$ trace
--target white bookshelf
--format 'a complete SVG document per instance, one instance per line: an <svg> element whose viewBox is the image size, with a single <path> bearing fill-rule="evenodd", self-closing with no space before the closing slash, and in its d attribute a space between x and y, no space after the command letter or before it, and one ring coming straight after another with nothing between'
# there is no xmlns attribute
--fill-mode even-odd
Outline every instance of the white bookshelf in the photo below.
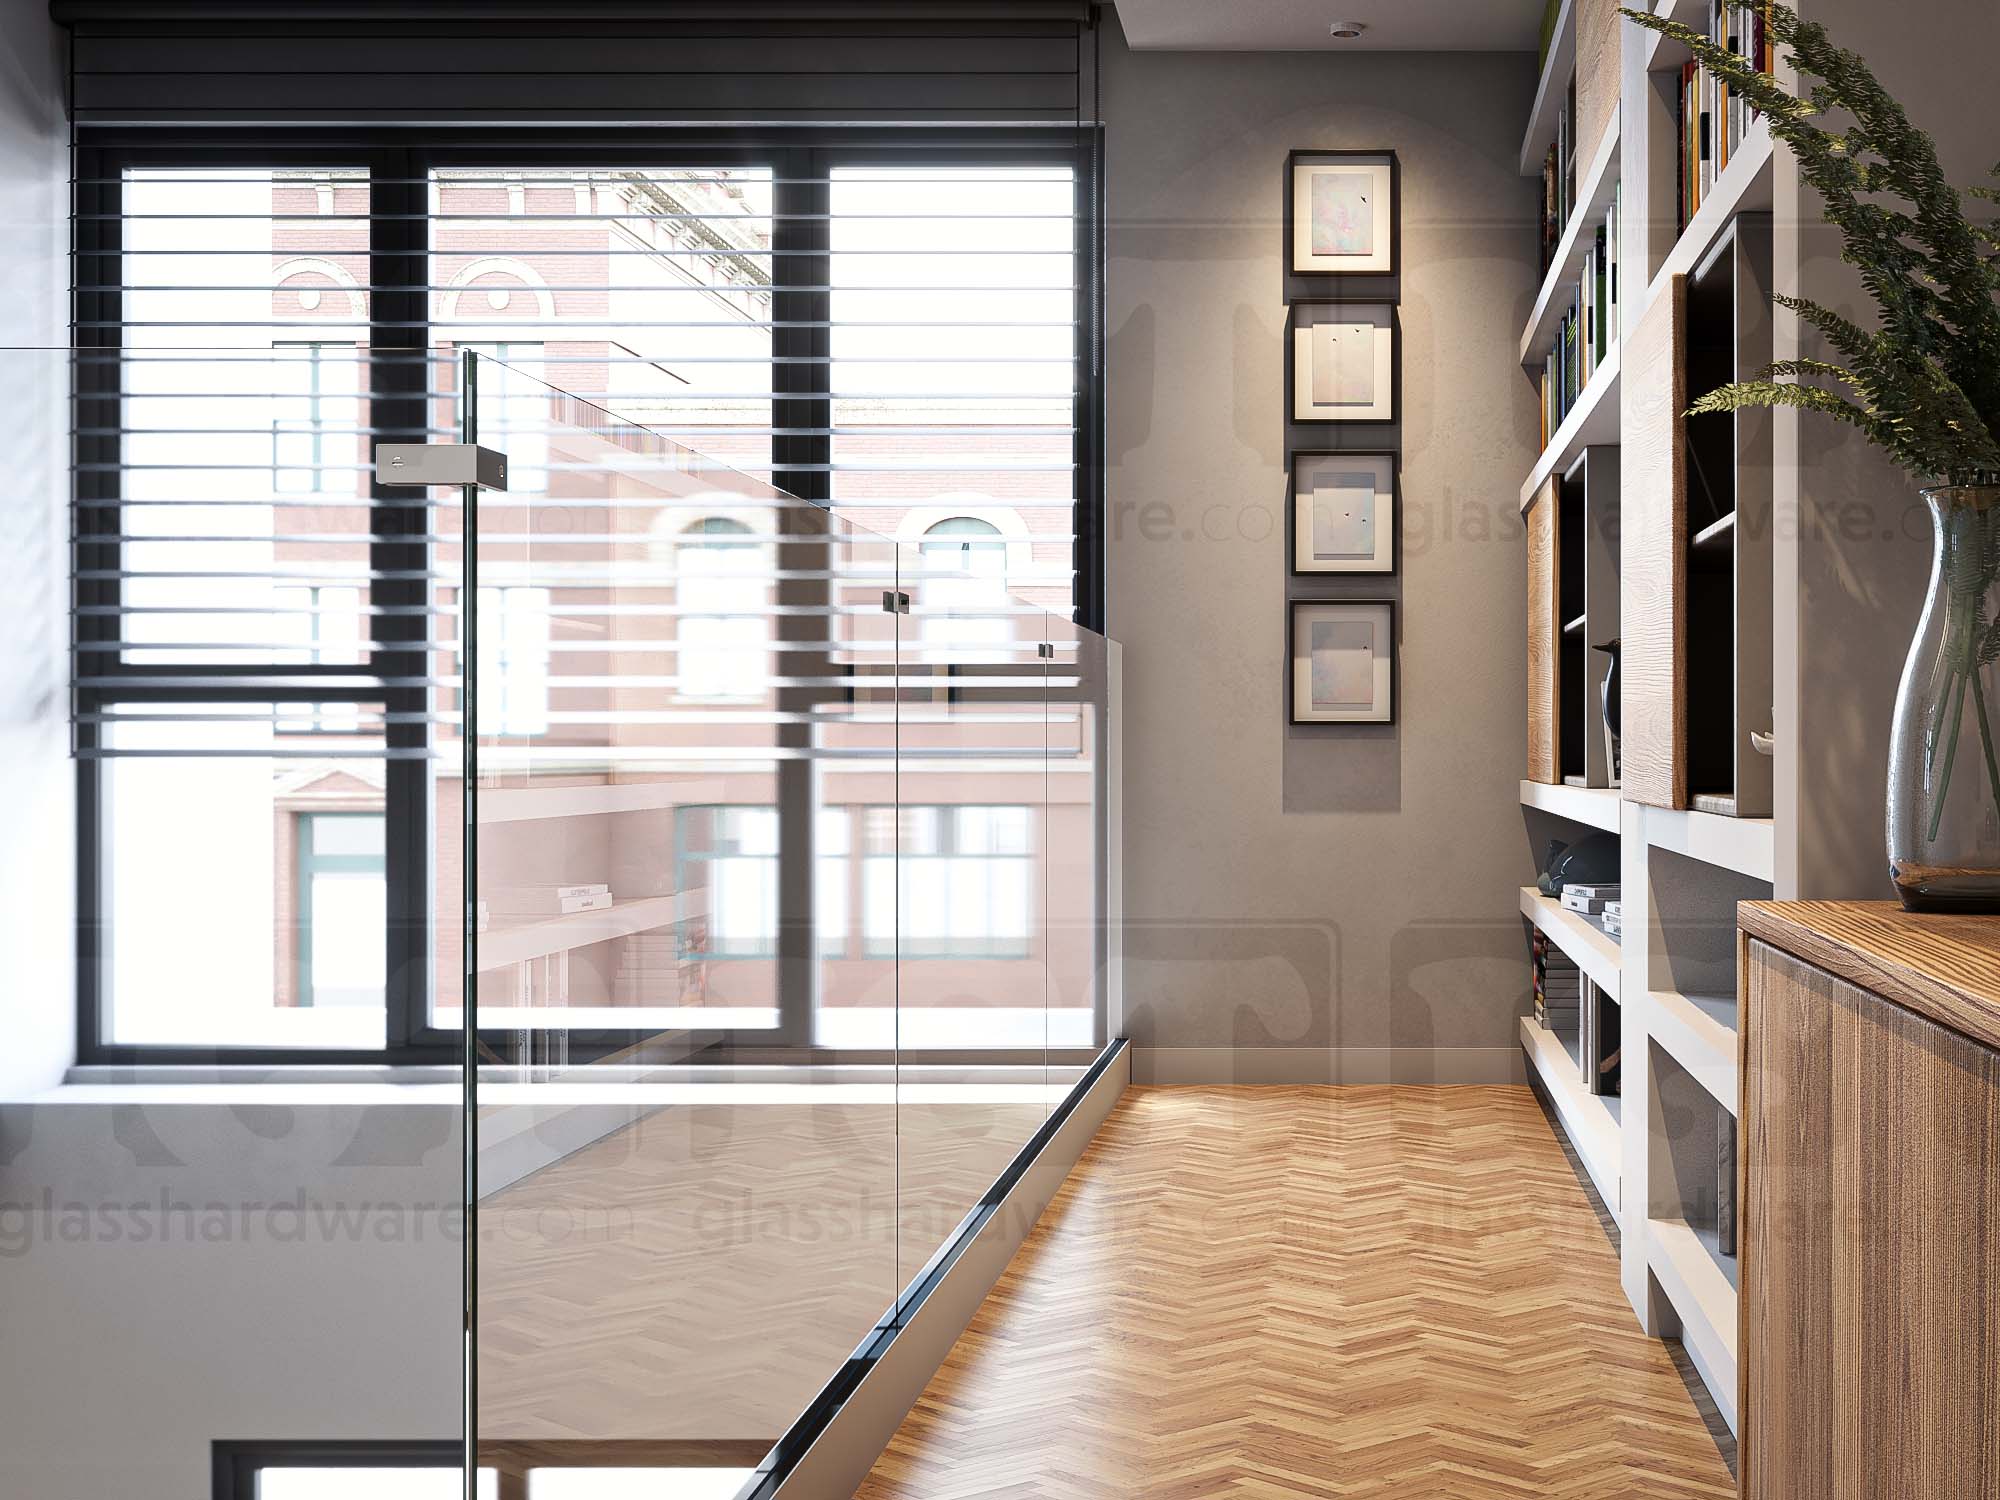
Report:
<svg viewBox="0 0 2000 1500"><path fill-rule="evenodd" d="M1574 67L1575 39L1575 0L1561 0L1558 16L1541 70L1519 158L1519 169L1522 176L1538 176L1549 146L1554 139L1570 76Z"/></svg>
<svg viewBox="0 0 2000 1500"><path fill-rule="evenodd" d="M1555 333L1568 307L1568 295L1594 242L1595 232L1610 205L1618 182L1619 132L1615 118L1606 129L1592 161L1580 170L1575 203L1520 340L1520 356L1524 366L1538 367L1553 343Z"/></svg>
<svg viewBox="0 0 2000 1500"><path fill-rule="evenodd" d="M564 914L508 925L492 925L477 936L477 971L486 973L646 931L671 927L702 913L705 908L701 893L696 892L620 900L598 910Z"/></svg>

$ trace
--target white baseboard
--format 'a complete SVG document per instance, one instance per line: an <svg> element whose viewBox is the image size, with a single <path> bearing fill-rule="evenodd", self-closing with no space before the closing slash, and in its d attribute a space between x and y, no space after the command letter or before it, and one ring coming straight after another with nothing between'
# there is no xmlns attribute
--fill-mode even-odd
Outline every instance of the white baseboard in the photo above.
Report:
<svg viewBox="0 0 2000 1500"><path fill-rule="evenodd" d="M1526 1083L1525 1063L1519 1046L1438 1048L1396 1047L1133 1047L1132 1080L1135 1084L1284 1085L1379 1084L1385 1083L1462 1085Z"/></svg>

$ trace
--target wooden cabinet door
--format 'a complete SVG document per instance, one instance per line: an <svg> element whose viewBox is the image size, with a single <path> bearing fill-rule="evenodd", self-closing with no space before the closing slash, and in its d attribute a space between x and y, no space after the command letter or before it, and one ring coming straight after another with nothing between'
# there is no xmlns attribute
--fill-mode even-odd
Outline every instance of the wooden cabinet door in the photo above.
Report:
<svg viewBox="0 0 2000 1500"><path fill-rule="evenodd" d="M1560 743L1561 645L1560 593L1561 531L1559 523L1560 481L1552 475L1531 502L1527 513L1528 681L1528 780L1553 785L1562 781Z"/></svg>
<svg viewBox="0 0 2000 1500"><path fill-rule="evenodd" d="M1741 1275L1742 1471L1745 1500L2000 1500L2000 1053L1754 939L1748 945L1743 1098L1745 1173Z"/></svg>

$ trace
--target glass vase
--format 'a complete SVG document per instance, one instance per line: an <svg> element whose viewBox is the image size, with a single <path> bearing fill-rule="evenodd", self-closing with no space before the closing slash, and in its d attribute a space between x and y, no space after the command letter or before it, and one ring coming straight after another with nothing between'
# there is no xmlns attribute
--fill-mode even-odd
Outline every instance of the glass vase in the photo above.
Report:
<svg viewBox="0 0 2000 1500"><path fill-rule="evenodd" d="M1892 879L1905 908L1916 911L2000 912L2000 716L2000 553L2000 486L1963 486L1924 490L1934 524L1934 556L1927 601L1906 662L1896 701L1888 770L1887 841Z"/></svg>

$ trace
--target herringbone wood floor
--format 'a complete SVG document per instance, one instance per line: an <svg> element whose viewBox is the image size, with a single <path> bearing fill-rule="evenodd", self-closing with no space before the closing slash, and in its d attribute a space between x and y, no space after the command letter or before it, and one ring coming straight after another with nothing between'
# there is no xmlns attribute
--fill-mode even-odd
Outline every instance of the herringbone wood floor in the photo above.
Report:
<svg viewBox="0 0 2000 1500"><path fill-rule="evenodd" d="M1525 1088L1134 1088L1120 1104L858 1493L857 1500L1108 1500L1289 1500L1294 1497L1442 1500L1583 1497L1593 1500L1724 1500L1737 1490L1664 1346L1641 1334L1620 1289L1617 1260L1534 1098Z"/></svg>

